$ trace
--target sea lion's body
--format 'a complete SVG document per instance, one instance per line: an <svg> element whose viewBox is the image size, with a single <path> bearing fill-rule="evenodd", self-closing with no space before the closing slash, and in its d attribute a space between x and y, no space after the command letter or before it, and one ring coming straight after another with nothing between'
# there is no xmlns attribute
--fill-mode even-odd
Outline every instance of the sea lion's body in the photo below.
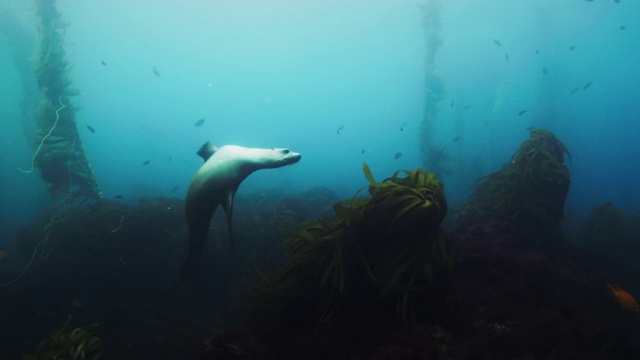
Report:
<svg viewBox="0 0 640 360"><path fill-rule="evenodd" d="M280 167L295 163L301 159L300 154L292 152L287 149L269 149L251 148L229 145L217 149L207 142L198 153L206 161L194 175L188 188L185 200L185 210L188 227L189 249L183 268L183 278L187 277L197 270L199 266L202 249L207 237L210 221L218 206L221 205L225 211L230 234L231 234L231 218L235 193L241 183L245 178L256 170Z"/></svg>

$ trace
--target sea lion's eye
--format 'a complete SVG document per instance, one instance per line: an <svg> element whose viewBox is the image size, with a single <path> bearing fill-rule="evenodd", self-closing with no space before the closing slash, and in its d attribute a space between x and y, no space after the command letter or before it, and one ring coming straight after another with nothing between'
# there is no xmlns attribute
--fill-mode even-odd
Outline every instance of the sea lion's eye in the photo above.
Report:
<svg viewBox="0 0 640 360"><path fill-rule="evenodd" d="M290 153L290 150L286 149L282 150L282 153L286 155L286 154Z"/></svg>

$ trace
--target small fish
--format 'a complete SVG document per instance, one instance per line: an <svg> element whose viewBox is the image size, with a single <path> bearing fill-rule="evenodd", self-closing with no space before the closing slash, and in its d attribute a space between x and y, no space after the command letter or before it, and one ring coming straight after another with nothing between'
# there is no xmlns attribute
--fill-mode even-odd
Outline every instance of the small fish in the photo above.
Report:
<svg viewBox="0 0 640 360"><path fill-rule="evenodd" d="M587 83L583 86L583 90L585 90L592 86L593 81L591 81Z"/></svg>
<svg viewBox="0 0 640 360"><path fill-rule="evenodd" d="M94 128L88 125L87 124L87 128L90 132L94 133L96 132Z"/></svg>
<svg viewBox="0 0 640 360"><path fill-rule="evenodd" d="M539 54L539 50L537 49L536 48L535 54Z"/></svg>
<svg viewBox="0 0 640 360"><path fill-rule="evenodd" d="M394 159L397 160L400 158L401 158L402 154L401 152L397 152L394 156Z"/></svg>
<svg viewBox="0 0 640 360"><path fill-rule="evenodd" d="M571 51L574 51L575 49L575 45L574 47L573 45L569 47L570 52Z"/></svg>
<svg viewBox="0 0 640 360"><path fill-rule="evenodd" d="M494 44L499 47L503 46L502 45L501 42L495 39L493 39Z"/></svg>
<svg viewBox="0 0 640 360"><path fill-rule="evenodd" d="M399 130L402 132L404 129L404 127L406 123L405 121L401 126Z"/></svg>
<svg viewBox="0 0 640 360"><path fill-rule="evenodd" d="M625 30L626 28L626 26L625 25L621 25L620 28L620 30Z"/></svg>
<svg viewBox="0 0 640 360"><path fill-rule="evenodd" d="M527 112L527 110L523 110L519 112L518 115L519 116L521 116Z"/></svg>
<svg viewBox="0 0 640 360"><path fill-rule="evenodd" d="M197 120L194 125L196 127L198 127L204 124L205 120L204 118L200 118L202 119Z"/></svg>
<svg viewBox="0 0 640 360"><path fill-rule="evenodd" d="M509 58L508 54L505 54L506 61L509 62Z"/></svg>
<svg viewBox="0 0 640 360"><path fill-rule="evenodd" d="M542 71L543 75L547 75L548 73L548 72L547 68L543 68Z"/></svg>
<svg viewBox="0 0 640 360"><path fill-rule="evenodd" d="M361 154L365 154L365 149L363 148L362 147Z"/></svg>
<svg viewBox="0 0 640 360"><path fill-rule="evenodd" d="M634 297L626 291L621 288L617 285L607 285L608 291L613 295L616 302L622 307L627 310L631 311L636 312L640 311L640 307Z"/></svg>
<svg viewBox="0 0 640 360"><path fill-rule="evenodd" d="M107 66L107 63L103 60L101 60L101 64L104 66Z"/></svg>
<svg viewBox="0 0 640 360"><path fill-rule="evenodd" d="M336 131L336 134L339 135L344 127L344 125L340 126Z"/></svg>
<svg viewBox="0 0 640 360"><path fill-rule="evenodd" d="M115 195L114 198L118 199L122 199L124 197L121 195Z"/></svg>
<svg viewBox="0 0 640 360"><path fill-rule="evenodd" d="M147 160L143 162L143 166L146 165L147 165L151 162L148 160Z"/></svg>
<svg viewBox="0 0 640 360"><path fill-rule="evenodd" d="M465 110L469 110L468 109L472 108L472 105L466 105L462 108Z"/></svg>
<svg viewBox="0 0 640 360"><path fill-rule="evenodd" d="M156 77L160 77L160 74L155 65L153 67L153 73L154 73Z"/></svg>
<svg viewBox="0 0 640 360"><path fill-rule="evenodd" d="M0 251L0 263L4 262L8 256L8 253L4 251Z"/></svg>
<svg viewBox="0 0 640 360"><path fill-rule="evenodd" d="M614 3L620 3L620 0L614 0Z"/></svg>
<svg viewBox="0 0 640 360"><path fill-rule="evenodd" d="M579 87L577 87L573 88L570 92L570 95L572 95L576 93L579 89Z"/></svg>
<svg viewBox="0 0 640 360"><path fill-rule="evenodd" d="M455 107L454 106L454 101L452 98L450 105L451 108Z"/></svg>
<svg viewBox="0 0 640 360"><path fill-rule="evenodd" d="M453 144L454 143L458 141L459 139L460 141L460 136L458 136L452 139Z"/></svg>

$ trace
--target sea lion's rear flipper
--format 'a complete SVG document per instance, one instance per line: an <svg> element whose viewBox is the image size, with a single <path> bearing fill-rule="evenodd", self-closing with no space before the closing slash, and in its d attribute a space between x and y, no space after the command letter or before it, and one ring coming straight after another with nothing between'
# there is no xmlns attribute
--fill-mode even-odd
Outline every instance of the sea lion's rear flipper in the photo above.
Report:
<svg viewBox="0 0 640 360"><path fill-rule="evenodd" d="M219 149L210 142L208 140L207 142L203 144L199 150L197 151L197 155L198 155L203 158L205 162Z"/></svg>
<svg viewBox="0 0 640 360"><path fill-rule="evenodd" d="M190 227L188 235L189 237L189 246L187 255L182 268L182 280L188 279L199 273L201 265L201 255L208 232L209 221L205 221L206 226L196 226Z"/></svg>
<svg viewBox="0 0 640 360"><path fill-rule="evenodd" d="M226 216L228 227L232 252L234 248L234 244L232 230L232 219L233 203L235 195L235 191L228 191L224 200L221 204L225 212Z"/></svg>

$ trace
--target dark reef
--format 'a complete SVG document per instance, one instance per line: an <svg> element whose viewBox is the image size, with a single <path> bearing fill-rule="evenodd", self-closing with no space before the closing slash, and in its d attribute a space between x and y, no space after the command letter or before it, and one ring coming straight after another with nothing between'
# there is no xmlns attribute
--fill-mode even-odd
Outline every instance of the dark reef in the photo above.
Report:
<svg viewBox="0 0 640 360"><path fill-rule="evenodd" d="M21 231L10 257L2 264L1 282L9 283L27 266L25 273L11 285L0 287L0 358L44 359L56 356L116 359L150 358L163 359L631 359L640 357L640 329L637 325L637 315L618 305L606 289L606 284L618 284L633 294L639 294L640 214L630 214L608 203L595 208L572 235L563 230L563 204L569 181L563 162L566 149L550 132L536 130L501 170L488 176L464 205L453 210L445 230L440 225L448 209L438 180L421 169L401 172L377 183L365 167L369 196L341 201L325 187L294 194L271 190L237 197L235 223L237 248L229 250L225 222L215 219L205 251L206 263L202 276L189 284L179 282L180 265L185 253L185 225L182 200L163 198L141 200L135 207L104 200L51 214Z"/></svg>

